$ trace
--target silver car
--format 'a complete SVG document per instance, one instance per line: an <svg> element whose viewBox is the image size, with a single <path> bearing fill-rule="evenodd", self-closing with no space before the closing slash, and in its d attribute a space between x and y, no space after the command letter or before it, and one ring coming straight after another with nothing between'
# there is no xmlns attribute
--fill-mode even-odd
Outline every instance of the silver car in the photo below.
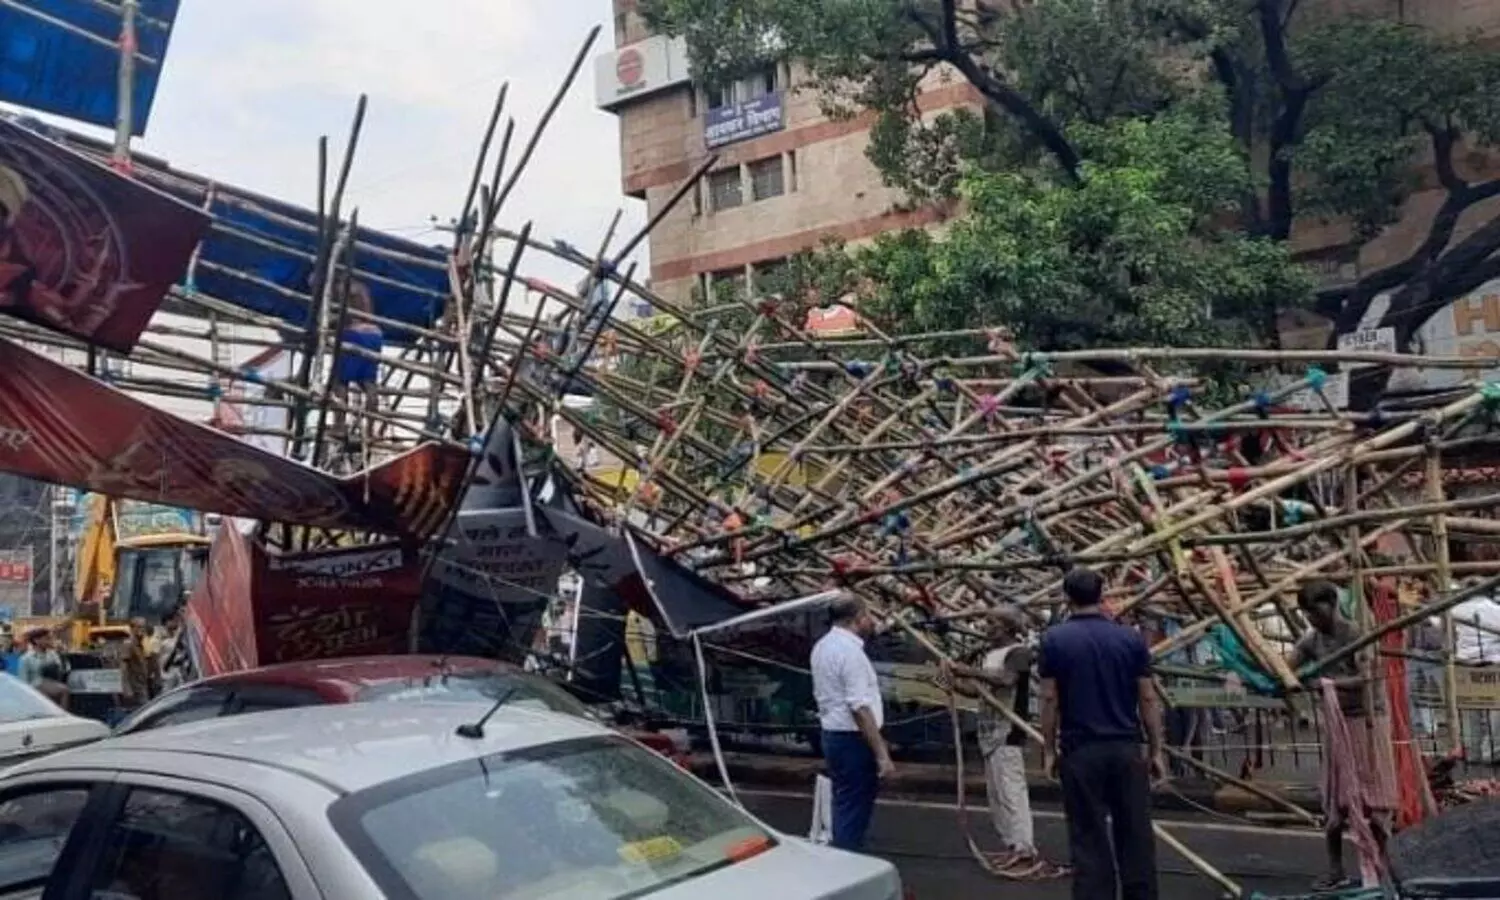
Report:
<svg viewBox="0 0 1500 900"><path fill-rule="evenodd" d="M0 778L0 900L369 900L382 897L403 900L615 900L650 898L900 900L897 872L884 861L822 848L774 832L662 758L593 723L538 709L489 706L480 702L305 707L197 722L107 740L20 765Z"/></svg>

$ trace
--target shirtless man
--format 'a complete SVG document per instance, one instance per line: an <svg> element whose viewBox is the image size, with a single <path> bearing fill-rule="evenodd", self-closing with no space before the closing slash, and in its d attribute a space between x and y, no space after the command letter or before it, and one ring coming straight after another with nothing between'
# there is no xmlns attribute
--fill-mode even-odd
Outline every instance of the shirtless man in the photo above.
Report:
<svg viewBox="0 0 1500 900"><path fill-rule="evenodd" d="M1357 654L1351 654L1323 670L1318 677L1333 682L1352 743L1355 776L1366 786L1367 810L1331 809L1325 831L1329 873L1314 884L1314 890L1336 890L1353 885L1343 861L1343 840L1349 815L1367 814L1382 854L1392 829L1397 802L1395 772L1389 724L1384 712L1383 688L1371 689L1369 673ZM1326 580L1305 583L1299 592L1298 603L1311 628L1299 641L1287 661L1294 670L1327 657L1360 638L1358 629L1339 614L1339 590ZM1325 763L1333 756L1325 746L1323 779L1327 793L1331 779Z"/></svg>

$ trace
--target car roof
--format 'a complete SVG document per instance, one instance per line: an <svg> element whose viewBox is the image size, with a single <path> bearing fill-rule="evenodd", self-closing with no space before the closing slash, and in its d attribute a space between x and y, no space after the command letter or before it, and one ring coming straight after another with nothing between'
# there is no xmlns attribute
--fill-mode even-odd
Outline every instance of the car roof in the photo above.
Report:
<svg viewBox="0 0 1500 900"><path fill-rule="evenodd" d="M521 668L506 662L475 657L409 654L393 655L328 659L283 663L219 675L193 682L194 686L217 686L241 684L286 685L331 689L336 692L351 695L370 687L389 682L438 675L445 669L451 674L462 675L482 672L523 673Z"/></svg>
<svg viewBox="0 0 1500 900"><path fill-rule="evenodd" d="M120 770L173 772L173 757L191 757L196 764L206 760L267 766L303 776L339 793L351 792L457 762L570 740L612 735L608 729L577 717L532 708L502 707L485 723L483 738L467 738L457 735L459 726L476 723L492 710L492 704L477 702L412 703L398 704L352 704L305 707L259 712L252 716L221 717L125 735L55 754L7 771L5 775L34 774L48 770Z"/></svg>

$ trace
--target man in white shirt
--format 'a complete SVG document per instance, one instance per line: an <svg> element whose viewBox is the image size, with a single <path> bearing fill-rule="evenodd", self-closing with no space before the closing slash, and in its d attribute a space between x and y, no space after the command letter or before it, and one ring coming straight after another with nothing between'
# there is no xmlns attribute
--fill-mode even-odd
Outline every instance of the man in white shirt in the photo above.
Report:
<svg viewBox="0 0 1500 900"><path fill-rule="evenodd" d="M810 667L822 733L821 738L828 776L832 784L832 846L856 852L862 851L873 811L880 780L895 772L888 748L880 733L883 722L883 702L876 673L864 650L864 641L874 633L876 623L860 599L847 595L832 602L830 631L813 646Z"/></svg>
<svg viewBox="0 0 1500 900"><path fill-rule="evenodd" d="M1477 597L1460 603L1451 609L1456 642L1455 657L1461 663L1476 666L1500 664L1500 605L1491 597ZM1496 743L1500 736L1500 717L1491 710L1464 710L1461 715L1463 744L1467 760L1471 763L1489 763L1497 759ZM1456 591L1462 585L1454 585Z"/></svg>

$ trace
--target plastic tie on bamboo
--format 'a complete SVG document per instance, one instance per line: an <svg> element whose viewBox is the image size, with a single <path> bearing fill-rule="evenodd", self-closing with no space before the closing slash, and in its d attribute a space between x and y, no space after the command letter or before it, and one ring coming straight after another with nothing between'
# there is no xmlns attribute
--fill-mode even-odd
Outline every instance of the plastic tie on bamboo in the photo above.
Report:
<svg viewBox="0 0 1500 900"><path fill-rule="evenodd" d="M1484 383L1480 390L1482 406L1492 414L1500 410L1500 383L1489 381Z"/></svg>

